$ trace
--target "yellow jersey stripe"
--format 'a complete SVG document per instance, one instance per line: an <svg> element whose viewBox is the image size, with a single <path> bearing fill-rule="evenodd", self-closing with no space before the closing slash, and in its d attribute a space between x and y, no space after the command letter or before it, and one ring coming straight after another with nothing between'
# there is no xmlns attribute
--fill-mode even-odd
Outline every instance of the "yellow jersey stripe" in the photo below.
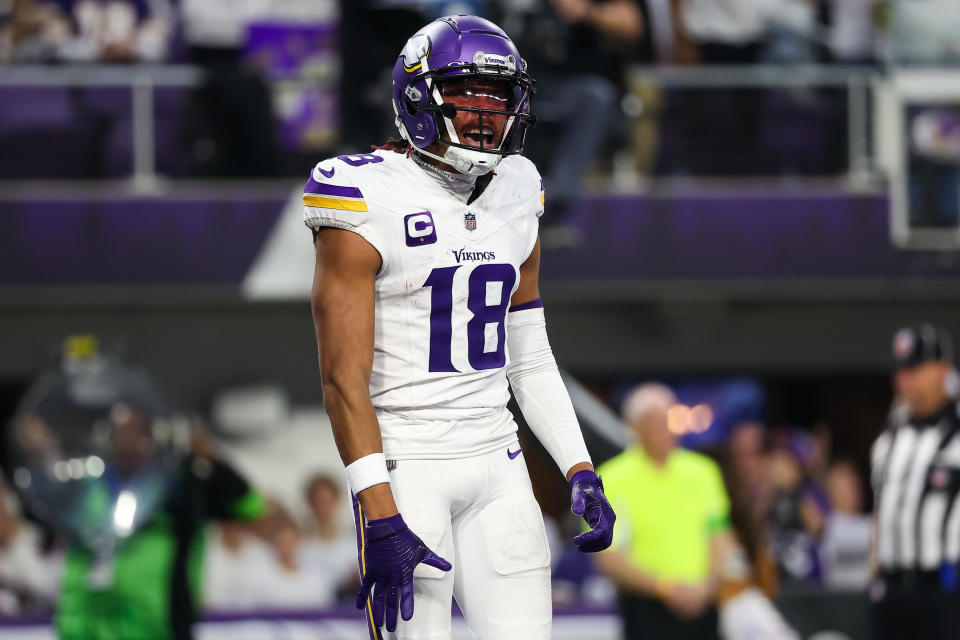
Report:
<svg viewBox="0 0 960 640"><path fill-rule="evenodd" d="M541 205L544 205L545 199L544 193L542 190L540 193L540 201Z"/></svg>
<svg viewBox="0 0 960 640"><path fill-rule="evenodd" d="M314 195L304 194L303 199L304 205L332 209L367 212L368 208L364 200L356 200Z"/></svg>

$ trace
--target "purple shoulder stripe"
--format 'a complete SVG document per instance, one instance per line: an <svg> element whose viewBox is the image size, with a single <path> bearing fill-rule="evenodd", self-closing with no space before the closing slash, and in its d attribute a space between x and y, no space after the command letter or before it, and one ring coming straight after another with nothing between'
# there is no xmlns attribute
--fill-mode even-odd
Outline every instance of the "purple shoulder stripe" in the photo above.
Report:
<svg viewBox="0 0 960 640"><path fill-rule="evenodd" d="M535 299L528 302L513 306L509 307L509 312L513 312L518 311L536 308L543 308L542 298L538 298Z"/></svg>
<svg viewBox="0 0 960 640"><path fill-rule="evenodd" d="M354 187L349 187L327 184L318 182L311 176L308 180L304 188L304 194L310 194L340 197L363 198L361 191Z"/></svg>

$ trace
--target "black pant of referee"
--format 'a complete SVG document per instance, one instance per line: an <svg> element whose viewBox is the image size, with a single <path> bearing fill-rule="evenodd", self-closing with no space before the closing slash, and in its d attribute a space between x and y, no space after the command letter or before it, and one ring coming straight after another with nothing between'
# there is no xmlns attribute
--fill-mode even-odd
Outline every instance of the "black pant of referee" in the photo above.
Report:
<svg viewBox="0 0 960 640"><path fill-rule="evenodd" d="M876 640L955 640L960 638L960 591L945 591L941 584L940 574L933 572L903 572L896 574L888 574L876 584L871 596L874 601L872 615L873 632L870 637Z"/></svg>

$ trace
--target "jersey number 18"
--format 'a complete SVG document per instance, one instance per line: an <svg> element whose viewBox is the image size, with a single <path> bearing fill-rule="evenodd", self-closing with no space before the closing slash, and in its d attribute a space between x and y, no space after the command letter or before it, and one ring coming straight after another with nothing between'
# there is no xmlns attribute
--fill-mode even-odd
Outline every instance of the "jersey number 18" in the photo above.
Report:
<svg viewBox="0 0 960 640"><path fill-rule="evenodd" d="M469 274L467 306L472 315L467 324L468 360L471 367L476 370L499 368L505 366L505 320L516 275L514 267L508 264L480 264ZM452 361L452 331L453 283L455 274L461 265L433 269L423 286L431 288L429 372L458 372ZM488 286L492 283L502 283L500 301L489 305L487 297ZM486 350L486 327L491 324L496 324L496 348L491 351Z"/></svg>

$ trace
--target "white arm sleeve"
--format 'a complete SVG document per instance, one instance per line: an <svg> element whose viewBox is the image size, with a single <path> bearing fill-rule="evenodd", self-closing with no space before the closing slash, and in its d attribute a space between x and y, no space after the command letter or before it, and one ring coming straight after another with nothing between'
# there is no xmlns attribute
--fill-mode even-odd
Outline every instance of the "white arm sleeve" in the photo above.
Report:
<svg viewBox="0 0 960 640"><path fill-rule="evenodd" d="M547 337L543 307L538 304L532 308L526 307L508 312L507 327L507 345L509 357L507 376L524 417L533 432L552 457L564 475L577 463L591 461L568 393L563 383Z"/></svg>

